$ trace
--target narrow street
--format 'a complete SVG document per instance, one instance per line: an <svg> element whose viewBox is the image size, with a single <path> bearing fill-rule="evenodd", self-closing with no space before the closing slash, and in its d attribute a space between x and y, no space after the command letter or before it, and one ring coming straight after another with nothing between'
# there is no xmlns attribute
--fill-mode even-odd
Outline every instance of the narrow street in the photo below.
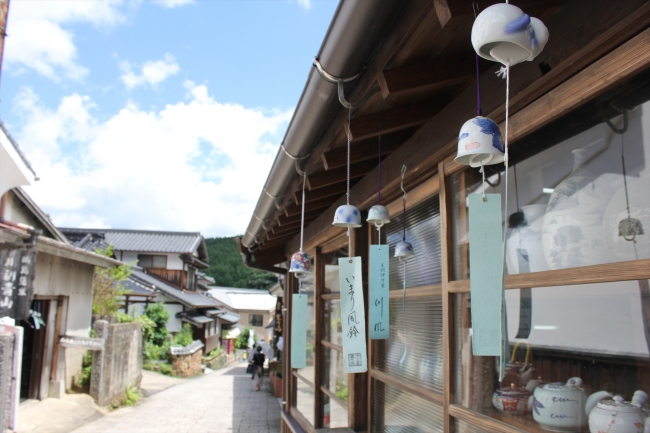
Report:
<svg viewBox="0 0 650 433"><path fill-rule="evenodd" d="M255 391L249 375L245 373L245 365L240 365L228 368L181 383L142 400L136 406L117 410L104 417L75 430L74 433L115 433L119 432L148 433L217 433L226 432L249 433L280 433L280 410L277 399L268 392L269 386L268 377L259 393Z"/></svg>

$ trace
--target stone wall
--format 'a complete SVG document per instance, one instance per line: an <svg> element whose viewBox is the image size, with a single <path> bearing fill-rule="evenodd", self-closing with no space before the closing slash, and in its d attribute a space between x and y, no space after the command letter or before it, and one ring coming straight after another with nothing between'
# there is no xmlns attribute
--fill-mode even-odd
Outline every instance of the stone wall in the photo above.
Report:
<svg viewBox="0 0 650 433"><path fill-rule="evenodd" d="M202 353L201 349L203 345L202 341L196 340L193 343L186 347L172 347L170 350L170 357L174 376L185 377L191 377L200 374L202 371L201 365L202 357Z"/></svg>
<svg viewBox="0 0 650 433"><path fill-rule="evenodd" d="M12 378L13 374L14 335L8 332L0 334L0 431L5 432L8 426L10 415L12 398L11 393Z"/></svg>
<svg viewBox="0 0 650 433"><path fill-rule="evenodd" d="M142 366L142 338L141 327L139 323L108 324L106 321L100 320L95 322L94 328L96 337L106 339L105 350L93 352L93 364L91 377L90 394L97 402L99 406L107 406L116 401L124 398L127 387L131 385L140 386Z"/></svg>

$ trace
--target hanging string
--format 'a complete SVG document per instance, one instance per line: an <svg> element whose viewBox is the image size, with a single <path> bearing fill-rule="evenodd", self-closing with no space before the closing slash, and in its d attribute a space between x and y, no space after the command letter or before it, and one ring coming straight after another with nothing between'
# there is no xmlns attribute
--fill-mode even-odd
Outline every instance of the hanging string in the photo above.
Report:
<svg viewBox="0 0 650 433"><path fill-rule="evenodd" d="M303 250L304 227L305 211L305 191L306 177L306 173L303 173L303 177L302 198L302 206L301 227L300 248L300 252L304 251Z"/></svg>
<svg viewBox="0 0 650 433"><path fill-rule="evenodd" d="M485 202L487 201L486 196L486 191L485 182L486 184L485 170L483 164L483 160L481 160L481 167L479 172L482 174L482 185L483 193L482 191L483 197L483 201Z"/></svg>
<svg viewBox="0 0 650 433"><path fill-rule="evenodd" d="M378 203L376 204L380 205L381 203L381 138L382 126L380 125L378 140L378 180L377 178L378 184Z"/></svg>
<svg viewBox="0 0 650 433"><path fill-rule="evenodd" d="M406 313L406 260L402 258L399 258L403 265L403 322L402 320L403 326L404 352L399 362L401 365L405 361L408 350L407 338Z"/></svg>
<svg viewBox="0 0 650 433"><path fill-rule="evenodd" d="M621 155L623 174L624 186L626 201L626 207L628 218L628 222L632 220L631 215L629 201L628 189L626 177L626 168L624 152L624 132L621 135ZM636 239L636 232L632 235L631 241L632 241L635 253L635 256L637 260L639 259L636 244L637 243ZM623 238L626 240L631 240L625 237Z"/></svg>
<svg viewBox="0 0 650 433"><path fill-rule="evenodd" d="M406 225L406 204L407 194L404 188L404 179L407 167L403 164L401 171L401 178L400 187L403 192L403 241L405 241Z"/></svg>
<svg viewBox="0 0 650 433"><path fill-rule="evenodd" d="M350 155L351 133L351 108L349 108L348 128L347 141L347 179L346 196L346 200L347 200L346 204L349 205L349 201L350 179Z"/></svg>
<svg viewBox="0 0 650 433"><path fill-rule="evenodd" d="M479 59L478 52L475 56L476 72L476 77L477 99L477 115L480 116L482 115L481 103L480 82ZM479 6L477 2L473 0L472 7L474 14L476 20L477 14L478 9L479 11Z"/></svg>
<svg viewBox="0 0 650 433"><path fill-rule="evenodd" d="M505 68L506 85L505 120L505 129L504 152L505 178L504 216L504 221L507 220L508 190L508 177L509 157L508 140L509 130L508 126L509 118L509 96L510 74L510 59L507 60ZM503 231L503 249L504 271L505 274L506 241L507 224L504 224Z"/></svg>

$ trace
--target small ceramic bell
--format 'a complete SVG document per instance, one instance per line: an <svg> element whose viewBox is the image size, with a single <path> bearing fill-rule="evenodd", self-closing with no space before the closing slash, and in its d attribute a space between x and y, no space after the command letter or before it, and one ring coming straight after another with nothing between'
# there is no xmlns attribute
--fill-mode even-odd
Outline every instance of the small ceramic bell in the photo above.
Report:
<svg viewBox="0 0 650 433"><path fill-rule="evenodd" d="M351 205L342 205L337 208L335 214L333 224L335 226L344 227L357 228L362 226L361 221L360 212L355 206Z"/></svg>
<svg viewBox="0 0 650 433"><path fill-rule="evenodd" d="M499 3L486 8L477 16L472 29L471 38L473 46L478 55L486 59L504 64L509 62L511 66L527 60L531 61L541 52L548 40L549 34L547 29L540 19L530 17L519 8L511 4Z"/></svg>
<svg viewBox="0 0 650 433"><path fill-rule="evenodd" d="M458 151L455 161L460 164L469 165L472 167L479 167L482 165L490 165L504 162L504 150L501 132L497 124L489 118L478 116L476 118L468 120L462 127L459 134L458 143Z"/></svg>
<svg viewBox="0 0 650 433"><path fill-rule="evenodd" d="M289 272L294 274L297 278L301 279L306 277L308 273L312 273L310 260L308 254L304 252L298 252L293 255L291 260Z"/></svg>
<svg viewBox="0 0 650 433"><path fill-rule="evenodd" d="M381 227L385 224L390 222L388 209L382 205L374 205L368 210L368 215L367 222L373 224L377 227Z"/></svg>
<svg viewBox="0 0 650 433"><path fill-rule="evenodd" d="M401 259L399 260L407 259L415 255L412 246L409 242L401 241L396 244L394 257Z"/></svg>
<svg viewBox="0 0 650 433"><path fill-rule="evenodd" d="M627 218L619 221L619 236L623 237L629 241L635 241L636 236L645 234L643 228L641 221L635 218Z"/></svg>

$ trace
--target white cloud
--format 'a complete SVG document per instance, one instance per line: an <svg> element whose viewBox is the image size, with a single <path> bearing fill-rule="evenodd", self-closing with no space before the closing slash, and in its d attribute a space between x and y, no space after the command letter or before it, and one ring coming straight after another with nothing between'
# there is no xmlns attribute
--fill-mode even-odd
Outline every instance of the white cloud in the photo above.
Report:
<svg viewBox="0 0 650 433"><path fill-rule="evenodd" d="M306 11L309 11L311 8L311 0L297 0L298 5Z"/></svg>
<svg viewBox="0 0 650 433"><path fill-rule="evenodd" d="M121 9L124 0L102 1L39 1L15 0L11 3L11 8L7 32L9 36L6 41L5 64L9 70L20 72L28 68L57 82L62 77L73 80L81 80L89 71L77 62L77 51L74 41L74 34L62 26L76 22L89 22L97 26L111 26L121 23L126 19Z"/></svg>
<svg viewBox="0 0 650 433"><path fill-rule="evenodd" d="M173 8L183 6L187 4L195 3L194 2L194 0L154 0L154 4L155 3L165 8Z"/></svg>
<svg viewBox="0 0 650 433"><path fill-rule="evenodd" d="M120 78L129 90L142 85L148 85L155 89L159 83L167 79L169 76L176 75L180 69L179 65L171 54L166 53L161 60L149 61L143 64L139 74L135 73L132 65L128 62L124 61L119 64L123 72Z"/></svg>
<svg viewBox="0 0 650 433"><path fill-rule="evenodd" d="M99 121L93 114L95 107L89 97L73 94L62 99L56 110L45 109L34 93L26 88L16 99L16 108L23 121L22 127L16 130L18 141L42 180L27 188L28 192L59 226L132 228L162 230L199 230L207 236L241 234L245 230L271 166L292 111L280 111L270 114L236 105L219 103L210 96L207 87L186 82L187 99L156 111L145 111L129 103L106 121Z"/></svg>

